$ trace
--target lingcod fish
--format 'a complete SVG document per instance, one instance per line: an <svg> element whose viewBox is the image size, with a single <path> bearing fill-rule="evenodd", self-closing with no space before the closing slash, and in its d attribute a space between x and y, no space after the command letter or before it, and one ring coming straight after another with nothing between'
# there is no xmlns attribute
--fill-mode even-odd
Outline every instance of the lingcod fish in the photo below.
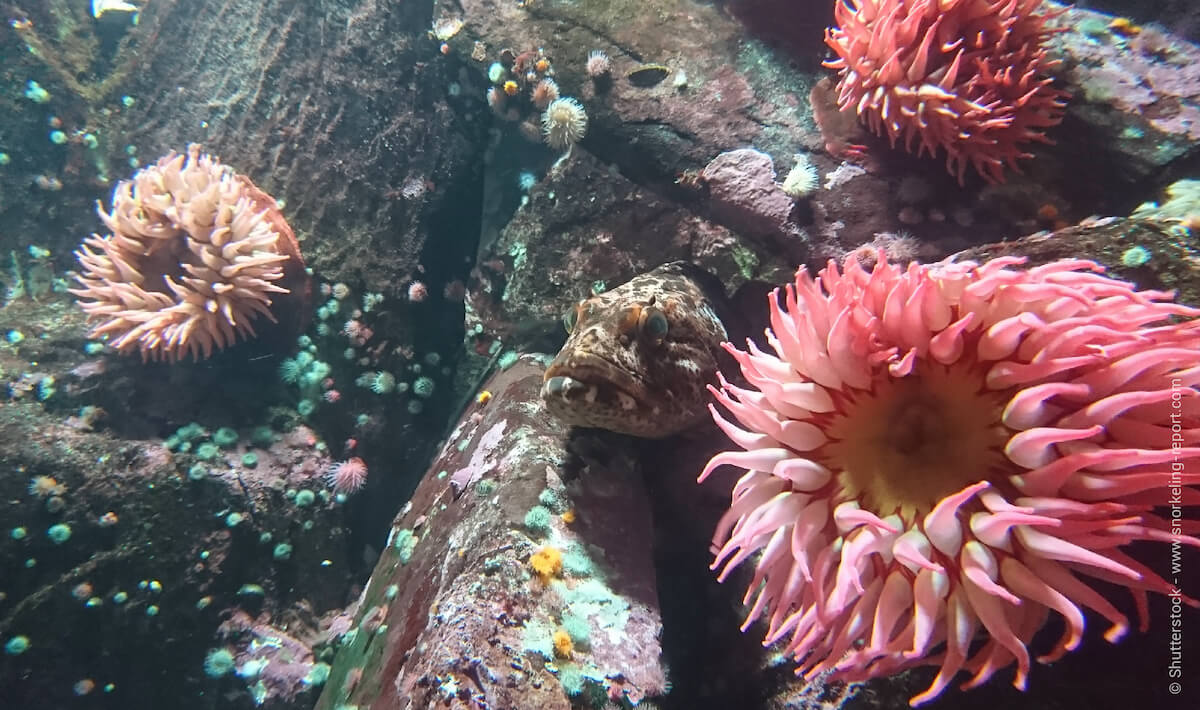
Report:
<svg viewBox="0 0 1200 710"><path fill-rule="evenodd" d="M707 385L716 381L722 342L728 338L715 301L719 285L712 276L687 262L672 262L635 277L623 285L577 303L563 318L570 336L545 373L540 397L550 413L575 426L600 428L645 438L662 438L684 431L707 418Z"/></svg>

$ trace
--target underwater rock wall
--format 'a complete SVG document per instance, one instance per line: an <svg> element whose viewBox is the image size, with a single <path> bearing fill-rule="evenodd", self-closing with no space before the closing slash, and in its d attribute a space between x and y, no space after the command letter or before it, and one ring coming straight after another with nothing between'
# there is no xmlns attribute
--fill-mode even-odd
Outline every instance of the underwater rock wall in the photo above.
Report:
<svg viewBox="0 0 1200 710"><path fill-rule="evenodd" d="M425 35L431 21L429 5L358 0L313 3L278 0L250 3L216 0L187 1L155 0L144 11L160 29L138 58L139 69L129 92L138 99L133 109L123 114L119 129L147 155L198 141L282 202L310 263L332 280L359 280L375 291L399 290L399 275L415 275L427 239L434 235L433 214L456 187L468 186L477 179L471 161L479 143L481 126L471 122L471 112L448 96L448 85L455 80L444 62L429 61L437 46Z"/></svg>
<svg viewBox="0 0 1200 710"><path fill-rule="evenodd" d="M456 393L440 370L450 368L462 338L461 304L441 296L444 287L466 276L478 229L479 213L463 206L478 204L481 179L478 161L487 125L486 107L454 89L463 79L428 34L431 18L429 5L366 0L234 2L229 0L167 1L148 3L143 20L158 29L138 58L140 68L127 91L137 99L113 127L148 156L195 140L276 198L298 238L307 264L325 283L324 293L315 295L315 307L340 283L354 292L341 309L324 310L327 349L319 359L335 363L337 390L347 395L338 407L362 415L363 427L350 415L322 433L333 441L357 440L382 460L405 462L424 459L433 447L425 435L400 436L401 431L437 432L455 405ZM351 384L358 378L385 371L415 380L408 368L428 357L441 363L429 372L441 384L425 410L412 414L403 406L391 407ZM378 476L386 491L358 504L373 541L415 484L415 476ZM337 338L351 320L365 327L363 340ZM347 362L340 348L357 344L357 357ZM387 307L368 308L365 298L386 301ZM427 286L434 291L432 298L412 297Z"/></svg>
<svg viewBox="0 0 1200 710"><path fill-rule="evenodd" d="M109 364L82 352L80 313L20 300L0 311L0 331L29 333L29 339L0 348L0 383L6 395L0 418L0 640L25 647L0 656L0 708L98 707L107 702L134 707L276 707L315 700L313 683L324 671L314 648L331 640L322 619L346 605L355 576L342 508L325 489L323 476L331 461L313 429L278 411L267 412L245 402L227 404L223 426L212 425L212 407L195 391L182 392L161 367L148 372ZM251 377L227 377L222 385L251 391ZM171 432L160 429L168 421L191 422ZM250 414L262 424L246 427L239 414ZM159 394L175 391L176 403Z"/></svg>

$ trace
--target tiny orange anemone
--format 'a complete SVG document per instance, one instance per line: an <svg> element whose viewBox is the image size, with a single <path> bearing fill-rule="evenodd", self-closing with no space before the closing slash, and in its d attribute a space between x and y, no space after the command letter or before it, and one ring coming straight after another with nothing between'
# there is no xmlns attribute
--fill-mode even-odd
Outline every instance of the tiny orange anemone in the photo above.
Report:
<svg viewBox="0 0 1200 710"><path fill-rule="evenodd" d="M553 642L555 655L561 658L571 658L573 651L573 643L569 634L564 629L558 629L553 634Z"/></svg>
<svg viewBox="0 0 1200 710"><path fill-rule="evenodd" d="M553 578L561 574L563 568L561 551L557 548L550 546L544 546L531 556L529 564L544 582L548 582Z"/></svg>

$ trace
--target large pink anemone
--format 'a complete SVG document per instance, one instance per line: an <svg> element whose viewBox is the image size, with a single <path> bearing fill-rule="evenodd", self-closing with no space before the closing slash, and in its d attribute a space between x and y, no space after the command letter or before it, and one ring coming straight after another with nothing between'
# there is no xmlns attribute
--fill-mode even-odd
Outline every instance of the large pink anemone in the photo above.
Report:
<svg viewBox="0 0 1200 710"><path fill-rule="evenodd" d="M1055 90L1046 74L1053 65L1044 44L1053 31L1046 22L1064 11L1045 8L1043 0L835 0L836 27L826 31L826 43L838 56L825 65L839 70L838 103L843 111L853 110L876 135L886 135L893 147L900 141L906 151L933 155L945 151L948 171L962 182L968 162L988 182L1003 182L1005 167L1019 172L1017 160L1032 157L1025 149L1030 142L1048 142L1043 130L1062 121L1065 93Z"/></svg>
<svg viewBox="0 0 1200 710"><path fill-rule="evenodd" d="M1168 292L1144 291L1105 276L1093 261L1068 260L1020 270L1021 258L900 267L880 256L870 273L849 258L841 271L832 262L814 279L801 269L785 293L771 296L768 354L749 341L745 352L726 344L753 390L722 380L713 393L735 422L710 405L715 421L741 450L719 453L704 467L701 482L722 464L746 468L713 540L721 579L756 553L758 557L745 602L751 606L744 628L762 617L768 626L764 644L780 643L807 679L828 670L834 679L861 680L920 665L940 667L930 687L909 701L916 706L940 694L961 669L971 674L964 687L974 687L1015 662L1015 686L1024 689L1030 668L1029 644L1052 610L1065 619L1065 633L1037 661L1051 662L1080 645L1086 607L1111 622L1104 637L1115 643L1130 627L1126 616L1086 582L1093 577L1131 590L1144 631L1148 623L1147 592L1180 593L1121 548L1139 539L1199 545L1196 523L1154 513L1155 507L1200 505L1200 399L1200 311L1173 303Z"/></svg>

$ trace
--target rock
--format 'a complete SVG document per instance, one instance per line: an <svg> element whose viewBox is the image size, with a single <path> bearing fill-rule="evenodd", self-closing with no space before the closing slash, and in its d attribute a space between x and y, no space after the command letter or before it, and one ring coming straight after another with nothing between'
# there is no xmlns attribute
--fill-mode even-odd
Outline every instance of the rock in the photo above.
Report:
<svg viewBox="0 0 1200 710"><path fill-rule="evenodd" d="M739 149L718 154L701 172L700 177L707 189L713 211L742 234L781 241L794 240L804 241L804 235L792 221L791 216L796 207L795 201L784 192L776 181L776 172L770 155L751 149ZM804 244L794 245L786 251L797 252L796 262L803 261Z"/></svg>
<svg viewBox="0 0 1200 710"><path fill-rule="evenodd" d="M1100 262L1114 277L1135 282L1140 289L1171 290L1176 292L1176 301L1190 305L1200 304L1200 243L1168 225L1154 220L1111 217L1091 220L1050 233L1041 233L1013 241L986 245L959 252L954 258L981 261L1001 256L1013 255L1026 257L1032 266L1059 259L1085 258Z"/></svg>
<svg viewBox="0 0 1200 710"><path fill-rule="evenodd" d="M331 458L316 447L319 436L293 416L275 418L264 402L275 374L272 362L244 363L237 373L221 355L203 365L144 365L136 359L82 353L82 314L68 302L35 303L24 298L0 310L0 334L18 329L27 337L19 343L0 347L0 636L0 645L18 634L30 638L30 650L0 662L0 707L65 707L85 701L73 689L82 680L92 681L94 698L111 682L114 690L102 696L132 707L176 706L181 699L221 693L229 710L288 707L315 700L316 690L302 679L316 667L323 618L337 614L352 593L354 565L342 508L327 491L323 477ZM207 653L225 648L238 663L275 659L261 675L209 677L204 668ZM214 416L214 395L223 385L238 390L245 400L221 402ZM219 426L237 430L236 442L213 446ZM57 543L47 533L58 524L70 527L70 537ZM262 642L286 629L285 644L266 648ZM221 626L235 616L246 623Z"/></svg>
<svg viewBox="0 0 1200 710"><path fill-rule="evenodd" d="M476 351L487 353L497 338L508 346L533 342L541 349L557 350L562 338L561 314L577 302L661 264L676 259L690 260L718 276L730 294L752 279L772 282L787 277L794 268L791 258L770 256L764 244L743 237L722 224L606 169L594 156L577 149L535 187L492 243L483 243L468 295L467 331L474 334ZM795 239L795 247L800 251L805 244Z"/></svg>
<svg viewBox="0 0 1200 710"><path fill-rule="evenodd" d="M568 708L581 693L636 703L666 692L666 673L659 642L661 622L650 542L652 538L649 508L631 440L605 433L581 433L568 440L566 426L545 416L538 404L544 362L524 355L511 368L497 373L484 385L491 398L471 405L459 420L410 501L395 519L389 541L363 594L318 706L322 710L350 705L423 708L448 701L453 707Z"/></svg>
<svg viewBox="0 0 1200 710"><path fill-rule="evenodd" d="M1051 132L1061 145L1051 151L1075 163L1107 164L1118 168L1103 178L1105 182L1130 184L1149 178L1165 166L1195 154L1200 138L1200 47L1152 26L1142 27L1137 34L1124 34L1109 28L1110 16L1074 6L1056 21L1065 30L1052 38L1051 48L1063 61L1056 73L1071 93L1065 129Z"/></svg>

